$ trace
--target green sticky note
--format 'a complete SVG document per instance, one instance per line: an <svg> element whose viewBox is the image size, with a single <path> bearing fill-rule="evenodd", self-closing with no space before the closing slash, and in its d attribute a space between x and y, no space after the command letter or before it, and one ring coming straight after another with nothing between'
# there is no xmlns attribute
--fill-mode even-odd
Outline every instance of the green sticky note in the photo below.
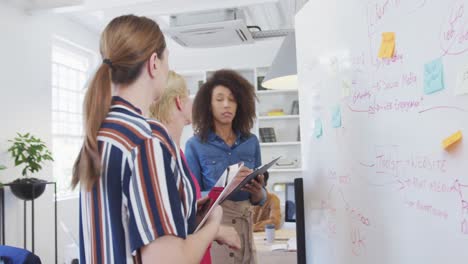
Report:
<svg viewBox="0 0 468 264"><path fill-rule="evenodd" d="M339 105L336 105L336 106L332 108L332 126L333 128L337 128L341 127L342 123L341 116L341 109Z"/></svg>
<svg viewBox="0 0 468 264"><path fill-rule="evenodd" d="M427 94L431 94L442 90L446 87L444 87L443 68L442 58L440 58L427 63L424 67L424 93Z"/></svg>
<svg viewBox="0 0 468 264"><path fill-rule="evenodd" d="M315 119L314 131L314 135L316 138L320 138L323 134L323 130L322 123L320 118L316 118L318 119Z"/></svg>

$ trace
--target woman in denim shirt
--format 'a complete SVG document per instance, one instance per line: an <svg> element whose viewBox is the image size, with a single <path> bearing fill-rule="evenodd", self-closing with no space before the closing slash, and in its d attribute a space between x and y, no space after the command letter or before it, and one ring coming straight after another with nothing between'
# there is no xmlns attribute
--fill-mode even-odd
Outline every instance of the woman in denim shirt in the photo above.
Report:
<svg viewBox="0 0 468 264"><path fill-rule="evenodd" d="M253 169L261 165L261 156L259 142L256 136L250 133L256 116L255 111L255 102L256 98L254 88L248 81L233 70L220 70L215 72L199 90L193 104L193 123L195 134L186 144L186 156L191 170L200 183L202 191L209 191L215 184L224 171L228 166L242 161L246 167ZM265 202L266 192L263 186L263 176L259 176L238 193L229 201L223 202L223 224L229 224L235 227L241 238L241 251L236 251L213 244L211 253L213 263L256 263L256 259L252 236L251 205L261 205Z"/></svg>

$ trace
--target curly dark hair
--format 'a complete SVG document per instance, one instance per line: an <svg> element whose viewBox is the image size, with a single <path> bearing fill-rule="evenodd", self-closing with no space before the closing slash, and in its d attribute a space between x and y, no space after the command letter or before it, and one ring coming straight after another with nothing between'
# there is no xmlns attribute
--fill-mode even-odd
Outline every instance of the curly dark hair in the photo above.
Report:
<svg viewBox="0 0 468 264"><path fill-rule="evenodd" d="M206 142L209 132L214 130L214 119L211 108L212 93L215 87L221 85L229 89L233 95L237 103L237 108L232 125L233 131L239 131L243 137L248 137L253 126L256 115L256 110L255 108L257 99L254 86L234 70L223 69L215 72L200 88L195 97L193 104L193 109L192 113L193 119L192 123L195 133L200 137L202 142Z"/></svg>

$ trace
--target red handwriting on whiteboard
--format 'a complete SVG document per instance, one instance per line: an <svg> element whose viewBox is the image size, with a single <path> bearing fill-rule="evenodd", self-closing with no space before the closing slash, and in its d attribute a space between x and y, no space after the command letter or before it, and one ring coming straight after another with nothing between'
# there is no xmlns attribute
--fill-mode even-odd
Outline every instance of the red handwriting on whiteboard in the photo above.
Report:
<svg viewBox="0 0 468 264"><path fill-rule="evenodd" d="M337 175L336 171L330 170L328 172L327 178L331 181L336 182L340 184L350 184L351 182L351 178L349 175L345 175L337 176Z"/></svg>
<svg viewBox="0 0 468 264"><path fill-rule="evenodd" d="M374 115L386 112L414 112L421 113L421 108L423 104L424 98L420 96L411 98L406 98L394 97L394 99L380 99L382 94L387 94L392 92L393 90L405 88L416 88L418 83L418 78L414 72L405 72L395 78L378 79L369 84L368 88L353 89L352 95L346 99L348 103L347 105L350 111L353 112L367 113L369 115Z"/></svg>
<svg viewBox="0 0 468 264"><path fill-rule="evenodd" d="M402 78L402 82L403 86L410 87L408 86L413 86L417 85L417 77L415 73L411 72L403 74Z"/></svg>
<svg viewBox="0 0 468 264"><path fill-rule="evenodd" d="M369 218L365 216L361 211L356 208L352 207L348 201L346 199L344 194L342 190L341 189L337 191L340 195L345 206L345 209L348 213L350 217L354 218L360 222L362 224L366 226L371 226Z"/></svg>
<svg viewBox="0 0 468 264"><path fill-rule="evenodd" d="M351 237L352 253L357 256L361 255L365 251L366 247L366 241L365 237L363 237L359 228L353 228L350 235Z"/></svg>
<svg viewBox="0 0 468 264"><path fill-rule="evenodd" d="M379 102L375 102L369 106L368 110L368 114L377 114L381 112L404 112L417 111L420 107L423 100L422 96L421 98L415 99L403 99L405 100L396 99L395 98L393 102L389 101Z"/></svg>
<svg viewBox="0 0 468 264"><path fill-rule="evenodd" d="M450 9L448 17L446 18L442 26L441 37L441 47L444 55L456 55L461 54L468 51L468 16L465 12L465 6L463 1L456 1L454 5Z"/></svg>
<svg viewBox="0 0 468 264"><path fill-rule="evenodd" d="M464 235L468 235L468 220L467 222L468 214L468 198L466 194L468 191L468 185L460 183L461 182L457 179L451 188L454 192L458 193L460 201L461 216L460 225L460 232Z"/></svg>
<svg viewBox="0 0 468 264"><path fill-rule="evenodd" d="M403 112L418 111L424 98L414 99L406 100L402 100L396 99L392 102L387 101L385 102L375 102L366 107L364 106L356 106L348 104L348 108L351 112L358 113L366 113L372 115L378 114L384 112Z"/></svg>
<svg viewBox="0 0 468 264"><path fill-rule="evenodd" d="M342 184L350 184L351 180L351 177L347 175L343 176L340 176L339 179L339 183Z"/></svg>
<svg viewBox="0 0 468 264"><path fill-rule="evenodd" d="M376 28L386 17L390 11L391 10L397 8L399 5L400 0L383 0L385 1L380 1L370 2L367 7L368 28L369 34L370 35L376 32Z"/></svg>
<svg viewBox="0 0 468 264"><path fill-rule="evenodd" d="M389 18L392 13L394 14L397 12L401 13L410 14L416 10L422 8L425 4L427 0L381 0L369 2L366 9L367 13L368 31L369 37L379 31L379 26L385 22L387 18Z"/></svg>
<svg viewBox="0 0 468 264"><path fill-rule="evenodd" d="M364 90L362 91L355 91L352 96L352 100L353 104L356 104L362 101L366 101L370 100L370 99L372 95L370 91L368 90Z"/></svg>
<svg viewBox="0 0 468 264"><path fill-rule="evenodd" d="M428 215L440 218L444 220L447 220L449 215L447 211L442 209L440 209L429 203L416 200L418 201L405 201L405 204L414 209L427 214Z"/></svg>
<svg viewBox="0 0 468 264"><path fill-rule="evenodd" d="M377 94L380 92L384 92L398 88L403 87L415 87L417 84L417 77L415 73L413 72L405 72L396 78L390 79L378 79L374 81L371 85L371 94L379 95Z"/></svg>
<svg viewBox="0 0 468 264"><path fill-rule="evenodd" d="M388 81L384 80L379 80L373 83L375 84L372 85L372 89L378 92L385 90L389 90L397 88L401 87L400 86L400 82L397 80Z"/></svg>
<svg viewBox="0 0 468 264"><path fill-rule="evenodd" d="M430 180L422 179L419 177L414 176L410 178L401 178L396 181L399 183L399 190L405 190L411 188L424 191L438 193L458 193L457 189L457 181L455 181L451 184L442 182L437 180Z"/></svg>
<svg viewBox="0 0 468 264"><path fill-rule="evenodd" d="M391 66L396 64L398 65L402 65L404 60L404 56L397 50L395 50L394 55L390 58L375 58L373 64L377 70L382 69L387 66Z"/></svg>
<svg viewBox="0 0 468 264"><path fill-rule="evenodd" d="M415 154L411 154L405 157L403 157L400 153L398 145L374 145L375 151L375 161L374 161L376 172L382 172L389 173L395 176L398 176L400 171L405 168L412 169L445 173L447 169L447 160L439 158L433 157L433 155Z"/></svg>

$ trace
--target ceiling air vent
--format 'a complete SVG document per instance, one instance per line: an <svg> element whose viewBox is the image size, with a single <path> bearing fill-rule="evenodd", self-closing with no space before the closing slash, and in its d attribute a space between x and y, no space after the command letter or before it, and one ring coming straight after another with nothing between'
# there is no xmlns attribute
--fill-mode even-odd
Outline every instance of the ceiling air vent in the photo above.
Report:
<svg viewBox="0 0 468 264"><path fill-rule="evenodd" d="M219 47L251 43L254 42L252 35L245 22L244 17L240 11L236 9L228 9L224 10L220 10L187 14L174 15L170 17L170 27L164 31L177 42L184 47L203 48Z"/></svg>

